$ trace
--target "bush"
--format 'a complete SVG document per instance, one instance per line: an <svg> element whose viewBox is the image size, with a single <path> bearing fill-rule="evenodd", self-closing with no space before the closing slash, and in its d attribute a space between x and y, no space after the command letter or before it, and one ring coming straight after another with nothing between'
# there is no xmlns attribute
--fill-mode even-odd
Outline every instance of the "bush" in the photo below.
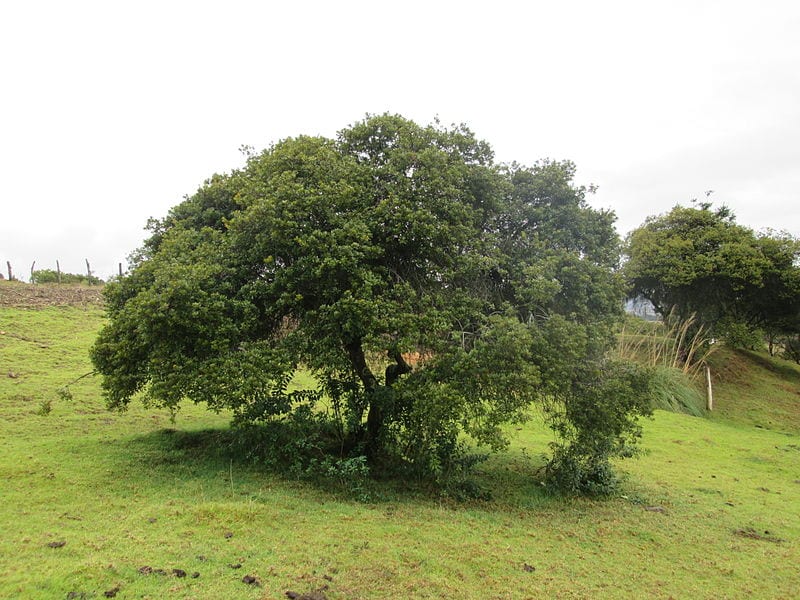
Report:
<svg viewBox="0 0 800 600"><path fill-rule="evenodd" d="M727 320L719 323L719 328L724 339L731 347L749 350L758 350L764 347L765 334L761 331L753 328L743 323Z"/></svg>
<svg viewBox="0 0 800 600"><path fill-rule="evenodd" d="M608 460L590 456L582 456L572 449L562 448L556 448L552 458L546 468L546 486L553 492L570 495L582 495L599 497L611 495L618 490L619 480Z"/></svg>
<svg viewBox="0 0 800 600"><path fill-rule="evenodd" d="M61 272L59 281L59 273L51 269L34 270L31 276L31 283L41 284L46 283L80 284L97 285L104 284L103 280L93 275L90 277L86 275Z"/></svg>
<svg viewBox="0 0 800 600"><path fill-rule="evenodd" d="M305 476L318 482L329 483L353 498L363 502L371 501L372 496L369 490L370 471L366 456L362 455L348 458L337 458L329 455L320 460L312 459L305 470Z"/></svg>
<svg viewBox="0 0 800 600"><path fill-rule="evenodd" d="M793 361L800 365L800 336L792 336L794 337L789 337L783 340L783 351L781 354L782 358Z"/></svg>
<svg viewBox="0 0 800 600"><path fill-rule="evenodd" d="M637 417L651 415L653 369L630 363L608 361L602 369L577 373L564 411L560 413L558 401L548 408L548 417L554 429L564 441L552 444L553 455L546 468L546 482L549 488L569 494L608 495L616 489L618 482L609 461L615 457L625 458L633 454L636 440L642 435Z"/></svg>
<svg viewBox="0 0 800 600"><path fill-rule="evenodd" d="M333 421L324 414L313 412L308 404L296 407L294 412L286 418L271 420L258 424L242 420L236 425L229 449L234 456L242 456L281 475L314 482L340 491L359 501L368 501L371 497L369 489L370 470L365 456L356 454L346 455Z"/></svg>

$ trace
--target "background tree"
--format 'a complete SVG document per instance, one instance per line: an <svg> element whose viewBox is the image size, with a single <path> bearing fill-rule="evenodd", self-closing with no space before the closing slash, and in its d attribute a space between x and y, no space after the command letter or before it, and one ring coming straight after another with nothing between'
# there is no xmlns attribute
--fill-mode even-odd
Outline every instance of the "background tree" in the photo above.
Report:
<svg viewBox="0 0 800 600"><path fill-rule="evenodd" d="M624 270L634 296L642 296L650 300L661 315L665 316L674 310L684 318L696 313L699 322L715 335L728 337L740 344L748 344L747 340L756 329L775 335L800 331L800 243L789 235L768 232L758 236L750 229L736 223L733 213L725 206L714 209L707 202L691 207L677 206L665 215L651 217L628 236L626 252L628 257Z"/></svg>
<svg viewBox="0 0 800 600"><path fill-rule="evenodd" d="M153 234L135 256L130 274L106 287L109 320L91 353L110 405L122 409L138 391L149 401L175 409L184 398L218 409L231 408L240 424L307 417L337 433L336 447L343 456L367 455L374 470L401 463L438 476L451 472L460 457L464 434L493 449L507 443L501 425L526 419L533 403L542 407L561 440L549 468L555 482L574 491L599 491L613 482L607 459L625 452L639 433L636 417L648 411L647 376L636 368L613 363L605 358L624 297L622 281L614 272L620 251L611 213L591 209L585 202L586 189L573 186L574 165L547 161L531 167L494 165L491 148L464 127L420 126L399 116L370 117L340 132L337 139L302 137L286 140L249 159L244 169L210 179L196 194L150 225ZM288 393L288 382L299 368L310 369L320 387ZM324 398L331 408L328 418L313 407Z"/></svg>

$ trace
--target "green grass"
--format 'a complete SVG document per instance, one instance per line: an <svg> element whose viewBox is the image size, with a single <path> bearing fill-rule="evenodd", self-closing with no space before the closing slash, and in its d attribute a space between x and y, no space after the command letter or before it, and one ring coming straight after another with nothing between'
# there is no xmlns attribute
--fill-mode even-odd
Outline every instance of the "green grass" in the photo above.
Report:
<svg viewBox="0 0 800 600"><path fill-rule="evenodd" d="M709 360L713 372L715 400L714 418L763 428L800 434L800 366L788 361L770 357L765 353L737 350L723 349Z"/></svg>
<svg viewBox="0 0 800 600"><path fill-rule="evenodd" d="M551 437L535 420L514 432L512 450L481 465L479 481L493 492L493 501L461 503L388 487L380 499L361 504L334 490L267 473L250 463L232 458L225 448L229 416L186 405L173 425L167 412L134 406L124 414L104 410L97 380L88 376L72 386L73 400L59 399L58 388L91 370L86 353L103 318L97 308L52 307L35 310L0 308L0 598L66 598L70 592L94 599L119 586L118 598L281 598L288 589L303 593L322 588L328 599L379 598L743 598L796 598L800 592L800 437L800 372L792 365L763 356L719 351L713 359L717 411L708 419L658 411L645 425L642 456L619 465L628 474L622 495L606 501L554 498L543 493L535 475ZM171 576L172 568L201 574L196 579ZM139 573L143 566L166 570L167 575ZM244 575L257 576L260 587L241 582Z"/></svg>

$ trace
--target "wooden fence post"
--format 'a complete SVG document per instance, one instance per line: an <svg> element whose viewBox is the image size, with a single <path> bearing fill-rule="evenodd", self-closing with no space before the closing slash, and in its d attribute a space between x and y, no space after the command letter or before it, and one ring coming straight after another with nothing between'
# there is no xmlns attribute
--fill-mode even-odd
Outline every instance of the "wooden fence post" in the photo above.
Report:
<svg viewBox="0 0 800 600"><path fill-rule="evenodd" d="M34 270L36 262L35 259L32 263L30 271L30 283L33 283L34 277Z"/></svg>
<svg viewBox="0 0 800 600"><path fill-rule="evenodd" d="M90 264L87 258L86 260L85 258L87 270L87 281L88 285L92 286L92 283L91 276L92 278Z"/></svg>
<svg viewBox="0 0 800 600"><path fill-rule="evenodd" d="M123 273L122 265L121 261L119 264L118 262L119 276L122 277Z"/></svg>
<svg viewBox="0 0 800 600"><path fill-rule="evenodd" d="M11 265L10 261L7 261L8 279L10 281L14 280L13 279L12 265Z"/></svg>
<svg viewBox="0 0 800 600"><path fill-rule="evenodd" d="M707 411L713 411L713 395L710 366L705 365L706 376L707 386Z"/></svg>
<svg viewBox="0 0 800 600"><path fill-rule="evenodd" d="M60 267L60 264L58 260L56 260L57 272L57 279L59 286L62 282L61 273Z"/></svg>

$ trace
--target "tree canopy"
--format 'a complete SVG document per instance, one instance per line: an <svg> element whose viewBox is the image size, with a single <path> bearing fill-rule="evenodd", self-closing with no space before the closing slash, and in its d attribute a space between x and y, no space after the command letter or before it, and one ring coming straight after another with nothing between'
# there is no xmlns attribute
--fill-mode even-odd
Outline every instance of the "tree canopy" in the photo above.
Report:
<svg viewBox="0 0 800 600"><path fill-rule="evenodd" d="M342 455L368 457L374 469L390 460L434 473L445 472L459 456L464 438L497 449L507 442L501 425L523 421L537 405L560 437L549 467L565 488L585 491L602 482L611 456L625 454L639 433L636 417L648 411L647 378L640 369L611 361L606 356L622 306L623 282L616 272L620 248L610 212L588 207L585 188L573 185L574 164L544 160L531 167L495 164L491 148L464 126L422 126L396 115L371 116L341 131L336 138L302 137L287 139L250 158L242 169L210 178L197 192L150 226L152 235L134 256L131 272L106 287L108 322L91 351L110 407L123 408L139 392L147 401L175 409L183 399L233 410L237 423L267 422L312 413L334 425ZM297 390L288 384L299 368L311 371L319 387Z"/></svg>
<svg viewBox="0 0 800 600"><path fill-rule="evenodd" d="M797 333L800 329L800 242L787 234L766 233L758 235L748 228L736 223L734 215L727 207L713 208L709 202L690 207L676 206L667 214L649 218L642 226L631 233L627 240L625 273L634 294L649 299L663 316L675 309L684 319L693 313L715 336L734 335L742 327L752 330L759 329L769 332Z"/></svg>

